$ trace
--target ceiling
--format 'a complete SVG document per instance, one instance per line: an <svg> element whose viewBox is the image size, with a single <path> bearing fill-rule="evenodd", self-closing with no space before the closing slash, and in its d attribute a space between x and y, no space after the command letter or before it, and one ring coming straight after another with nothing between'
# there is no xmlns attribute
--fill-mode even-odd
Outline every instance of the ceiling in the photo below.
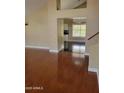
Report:
<svg viewBox="0 0 124 93"><path fill-rule="evenodd" d="M40 9L45 5L48 0L25 0L25 15L27 16L36 11Z"/></svg>

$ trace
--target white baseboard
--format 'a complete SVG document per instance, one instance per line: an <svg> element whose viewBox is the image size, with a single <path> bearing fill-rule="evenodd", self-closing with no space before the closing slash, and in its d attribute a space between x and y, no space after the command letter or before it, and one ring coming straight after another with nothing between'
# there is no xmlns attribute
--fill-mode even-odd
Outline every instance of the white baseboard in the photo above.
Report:
<svg viewBox="0 0 124 93"><path fill-rule="evenodd" d="M64 49L64 46L61 47L61 48L57 50L58 49L50 49L49 52L57 53Z"/></svg>
<svg viewBox="0 0 124 93"><path fill-rule="evenodd" d="M49 52L58 53L59 51L60 50L56 50L50 49Z"/></svg>
<svg viewBox="0 0 124 93"><path fill-rule="evenodd" d="M97 68L88 68L88 71L94 72L98 72Z"/></svg>
<svg viewBox="0 0 124 93"><path fill-rule="evenodd" d="M64 47L63 47L59 49L59 53L61 50L64 50Z"/></svg>
<svg viewBox="0 0 124 93"><path fill-rule="evenodd" d="M27 48L31 48L42 49L50 49L48 47L36 46L28 45L24 46Z"/></svg>
<svg viewBox="0 0 124 93"><path fill-rule="evenodd" d="M88 68L88 71L95 72L97 73L97 78L99 83L99 76L98 69L96 68Z"/></svg>
<svg viewBox="0 0 124 93"><path fill-rule="evenodd" d="M49 49L48 47L37 46L27 45L26 44L25 48L29 48L42 49L48 49L50 51L48 52L58 53L60 51L58 50Z"/></svg>

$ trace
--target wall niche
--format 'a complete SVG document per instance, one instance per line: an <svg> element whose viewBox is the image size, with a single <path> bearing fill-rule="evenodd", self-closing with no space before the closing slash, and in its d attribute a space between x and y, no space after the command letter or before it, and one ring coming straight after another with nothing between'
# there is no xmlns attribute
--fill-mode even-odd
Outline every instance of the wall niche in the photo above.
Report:
<svg viewBox="0 0 124 93"><path fill-rule="evenodd" d="M57 10L62 10L71 9L75 9L86 8L87 6L87 0L57 0Z"/></svg>

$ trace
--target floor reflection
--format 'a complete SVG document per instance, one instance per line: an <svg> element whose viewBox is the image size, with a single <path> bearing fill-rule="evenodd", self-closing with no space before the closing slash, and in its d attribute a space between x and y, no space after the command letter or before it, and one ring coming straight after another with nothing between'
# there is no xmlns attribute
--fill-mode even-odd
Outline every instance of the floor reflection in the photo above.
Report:
<svg viewBox="0 0 124 93"><path fill-rule="evenodd" d="M63 51L57 54L53 53L49 53L48 51L37 50L33 50L29 49L30 50L26 50L26 85L27 87L34 86L43 86L44 90L31 90L33 91L26 90L26 93L83 93L81 92L85 91L85 84L86 78L85 78L88 66L84 56L79 57L81 56L79 55L75 56L70 52L65 52Z"/></svg>
<svg viewBox="0 0 124 93"><path fill-rule="evenodd" d="M85 53L85 43L81 42L71 42L65 41L64 44L64 51L67 51L75 53Z"/></svg>
<svg viewBox="0 0 124 93"><path fill-rule="evenodd" d="M57 81L58 79L57 83L58 81L58 88L63 90L63 93L80 93L78 92L82 90L83 93L82 87L86 85L83 84L85 84L85 80L86 72L87 72L85 68L87 67L88 68L84 58L79 57L81 56L76 57L71 54L71 53L68 52L64 53L66 52L61 52L60 54L59 52L58 61L58 76Z"/></svg>

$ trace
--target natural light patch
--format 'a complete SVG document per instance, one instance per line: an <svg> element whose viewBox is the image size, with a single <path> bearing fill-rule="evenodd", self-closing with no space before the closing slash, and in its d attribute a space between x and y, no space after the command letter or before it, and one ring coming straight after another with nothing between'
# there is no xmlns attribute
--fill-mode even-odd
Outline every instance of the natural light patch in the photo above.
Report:
<svg viewBox="0 0 124 93"><path fill-rule="evenodd" d="M73 46L72 47L72 51L76 53L85 53L85 46L81 46L75 45Z"/></svg>

